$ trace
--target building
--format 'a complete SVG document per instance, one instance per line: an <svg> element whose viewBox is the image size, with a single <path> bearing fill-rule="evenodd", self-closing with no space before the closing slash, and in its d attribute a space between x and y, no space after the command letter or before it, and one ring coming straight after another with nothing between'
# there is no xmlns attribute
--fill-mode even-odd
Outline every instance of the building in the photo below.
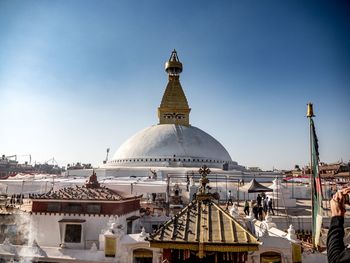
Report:
<svg viewBox="0 0 350 263"><path fill-rule="evenodd" d="M334 179L338 181L349 181L350 179L350 163L336 162L338 163L325 164L327 163L321 163L321 164L319 168L321 177L325 179L331 180Z"/></svg>
<svg viewBox="0 0 350 263"><path fill-rule="evenodd" d="M12 260L17 261L25 260L37 262L84 262L88 263L99 262L124 262L133 263L144 262L155 263L159 262L160 250L149 248L149 242L145 240L147 233L140 226L139 220L140 216L140 202L141 196L125 196L100 184L94 172L83 186L67 187L56 190L52 189L44 194L30 194L31 203L29 211L17 210L10 214L2 214L3 221L1 232L7 236L1 240L0 249L0 263L2 258L7 262ZM108 239L111 235L116 241L113 255L108 254Z"/></svg>
<svg viewBox="0 0 350 263"><path fill-rule="evenodd" d="M114 155L112 159L108 161L104 167L106 175L114 175L119 176L128 173L132 170L145 175L151 167L161 176L170 172L185 173L194 169L196 170L203 165L206 165L212 169L225 170L236 170L241 171L245 168L232 160L230 155L221 143L204 131L190 124L190 108L186 97L180 82L180 75L182 71L182 63L180 62L176 51L174 50L165 65L165 69L168 75L168 82L162 100L158 109L158 124L144 129L139 132L130 138L121 145Z"/></svg>
<svg viewBox="0 0 350 263"><path fill-rule="evenodd" d="M236 262L240 263L248 261L248 252L252 252L258 250L260 243L254 235L236 220L226 211L220 207L214 195L209 192L207 186L209 182L207 176L211 171L205 166L200 169L202 176L199 189L193 201L168 221L163 224L155 233L150 235L149 239L151 247L159 248L163 248L163 259L170 263L175 262L224 262Z"/></svg>
<svg viewBox="0 0 350 263"><path fill-rule="evenodd" d="M70 248L78 248L83 249L91 247L93 243L99 244L98 237L102 228L106 226L109 219L116 216L120 217L121 221L125 222L124 229L126 229L127 234L135 232L136 223L139 216L140 202L141 196L132 196L126 197L122 196L117 192L99 184L95 173L94 172L83 186L68 187L60 189L56 191L51 190L45 194L31 196L32 200L31 217L32 229L40 230L34 238L40 246L58 246ZM45 233L51 233L47 236Z"/></svg>

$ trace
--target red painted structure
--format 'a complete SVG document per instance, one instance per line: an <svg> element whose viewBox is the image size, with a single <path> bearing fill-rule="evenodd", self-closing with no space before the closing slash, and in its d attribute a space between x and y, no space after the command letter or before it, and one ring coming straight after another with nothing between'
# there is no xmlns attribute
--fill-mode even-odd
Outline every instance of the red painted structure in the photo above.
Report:
<svg viewBox="0 0 350 263"><path fill-rule="evenodd" d="M71 214L78 215L84 214L85 215L118 215L118 216L132 212L140 209L140 202L141 196L124 197L119 193L113 190L99 184L95 173L93 173L87 181L85 185L72 187L63 188L56 191L51 190L47 193L43 194L30 196L32 203L32 213L66 214L69 215Z"/></svg>

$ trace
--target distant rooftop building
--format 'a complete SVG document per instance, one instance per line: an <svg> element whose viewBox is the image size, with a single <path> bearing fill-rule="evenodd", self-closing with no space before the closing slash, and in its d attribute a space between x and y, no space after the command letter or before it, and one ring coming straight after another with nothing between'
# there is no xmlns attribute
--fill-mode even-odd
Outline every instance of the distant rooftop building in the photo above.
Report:
<svg viewBox="0 0 350 263"><path fill-rule="evenodd" d="M322 163L319 167L320 174L322 178L329 180L331 180L335 179L336 181L340 181L349 182L350 178L350 162L346 163L342 162L336 162L338 163L334 163L328 164Z"/></svg>
<svg viewBox="0 0 350 263"><path fill-rule="evenodd" d="M260 167L248 167L248 169L246 170L253 172L261 172L262 171Z"/></svg>
<svg viewBox="0 0 350 263"><path fill-rule="evenodd" d="M350 179L350 162L346 163L345 162L341 162L331 163L329 164L321 162L319 166L319 172L322 178L325 179L329 180L336 179L342 181L349 181ZM310 168L309 166L305 166L302 170L302 175L309 175L310 173ZM295 173L294 171L291 172Z"/></svg>

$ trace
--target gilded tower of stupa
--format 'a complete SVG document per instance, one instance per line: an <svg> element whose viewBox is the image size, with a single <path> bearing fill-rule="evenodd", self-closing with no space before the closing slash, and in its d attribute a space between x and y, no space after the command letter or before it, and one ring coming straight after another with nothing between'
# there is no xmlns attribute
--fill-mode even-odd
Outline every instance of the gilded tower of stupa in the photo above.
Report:
<svg viewBox="0 0 350 263"><path fill-rule="evenodd" d="M159 124L176 124L180 125L189 126L189 117L190 109L179 79L180 74L183 68L182 63L179 61L176 50L174 50L171 55L169 60L165 64L165 69L168 74L168 83L165 90L158 112Z"/></svg>

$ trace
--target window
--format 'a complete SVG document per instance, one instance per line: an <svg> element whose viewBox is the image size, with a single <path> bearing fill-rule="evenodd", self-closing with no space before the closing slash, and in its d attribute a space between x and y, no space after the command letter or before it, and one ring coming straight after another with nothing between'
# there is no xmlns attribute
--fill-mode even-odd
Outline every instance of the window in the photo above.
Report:
<svg viewBox="0 0 350 263"><path fill-rule="evenodd" d="M61 209L60 203L56 202L58 203L54 202L56 203L48 203L47 211L50 212L60 212L60 207Z"/></svg>
<svg viewBox="0 0 350 263"><path fill-rule="evenodd" d="M132 234L132 224L133 222L132 221L128 221L127 224L127 234Z"/></svg>
<svg viewBox="0 0 350 263"><path fill-rule="evenodd" d="M100 213L101 209L101 205L97 204L88 204L87 207L87 213L98 213L96 214Z"/></svg>
<svg viewBox="0 0 350 263"><path fill-rule="evenodd" d="M67 205L64 209L65 212L72 213L80 213L82 212L82 208L81 204L77 203L71 203Z"/></svg>
<svg viewBox="0 0 350 263"><path fill-rule="evenodd" d="M65 230L65 236L64 241L68 243L79 243L81 242L82 226L81 224L67 224Z"/></svg>

